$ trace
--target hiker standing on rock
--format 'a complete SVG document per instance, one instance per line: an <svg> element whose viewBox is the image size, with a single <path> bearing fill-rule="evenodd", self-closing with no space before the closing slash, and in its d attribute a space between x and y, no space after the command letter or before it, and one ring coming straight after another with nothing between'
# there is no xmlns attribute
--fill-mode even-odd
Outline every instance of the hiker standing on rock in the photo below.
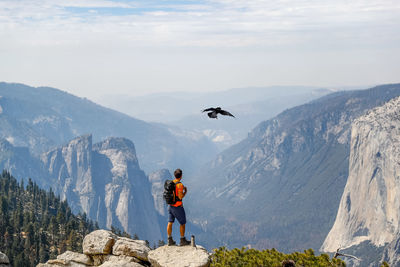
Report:
<svg viewBox="0 0 400 267"><path fill-rule="evenodd" d="M173 180L167 180L164 185L164 197L168 205L169 203L168 210L169 216L167 229L168 239L168 246L176 245L176 243L172 237L172 227L176 217L180 225L180 246L190 245L190 243L185 237L185 232L186 216L182 201L185 196L187 192L187 188L180 182L182 178L182 169L176 169L174 173L175 179Z"/></svg>

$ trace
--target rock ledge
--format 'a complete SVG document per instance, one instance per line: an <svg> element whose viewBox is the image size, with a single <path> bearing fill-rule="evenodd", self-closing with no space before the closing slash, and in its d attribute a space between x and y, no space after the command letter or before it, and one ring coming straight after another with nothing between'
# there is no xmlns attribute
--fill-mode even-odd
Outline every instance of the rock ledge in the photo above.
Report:
<svg viewBox="0 0 400 267"><path fill-rule="evenodd" d="M109 231L103 230L96 230L86 236L83 241L83 250L84 254L68 251L58 256L57 259L50 260L46 263L39 263L37 267L81 267L91 266L112 267L147 267L151 266L160 267L184 266L191 267L206 267L210 265L210 256L206 249L199 246L195 247L189 246L182 247L176 246L165 246L152 250L147 245L145 241L119 237Z"/></svg>
<svg viewBox="0 0 400 267"><path fill-rule="evenodd" d="M150 252L148 257L151 264L151 266L160 267L174 267L178 266L197 267L205 267L209 266L210 262L210 256L208 252L203 248L199 246L195 247L187 246L179 247L181 246L163 246L151 251Z"/></svg>

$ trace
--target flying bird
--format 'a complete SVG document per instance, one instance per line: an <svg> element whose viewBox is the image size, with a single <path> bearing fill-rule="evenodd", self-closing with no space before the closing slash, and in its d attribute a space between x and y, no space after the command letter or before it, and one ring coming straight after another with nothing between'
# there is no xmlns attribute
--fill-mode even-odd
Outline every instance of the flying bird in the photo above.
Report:
<svg viewBox="0 0 400 267"><path fill-rule="evenodd" d="M208 108L203 110L202 112L208 112L207 114L210 117L208 118L213 118L217 119L217 114L225 115L227 116L236 117L229 112L224 110L223 110L219 107L216 108ZM209 112L207 111L211 111Z"/></svg>

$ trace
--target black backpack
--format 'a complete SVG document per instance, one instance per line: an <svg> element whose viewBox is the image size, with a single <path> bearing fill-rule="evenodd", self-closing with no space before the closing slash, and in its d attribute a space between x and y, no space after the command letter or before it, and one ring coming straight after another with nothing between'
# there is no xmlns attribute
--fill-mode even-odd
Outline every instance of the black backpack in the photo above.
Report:
<svg viewBox="0 0 400 267"><path fill-rule="evenodd" d="M174 180L166 180L164 184L164 189L163 196L167 204L174 204L178 201L178 197L175 196L175 192L176 184L172 181ZM180 183L179 181L178 183Z"/></svg>

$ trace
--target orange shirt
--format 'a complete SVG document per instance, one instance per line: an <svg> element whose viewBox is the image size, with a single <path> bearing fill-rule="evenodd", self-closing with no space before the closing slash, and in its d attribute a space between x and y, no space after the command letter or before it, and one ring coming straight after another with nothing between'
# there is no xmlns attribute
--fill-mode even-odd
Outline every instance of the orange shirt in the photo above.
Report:
<svg viewBox="0 0 400 267"><path fill-rule="evenodd" d="M175 189L175 195L177 199L179 199L179 201L178 201L174 204L171 204L171 206L177 207L182 206L183 202L182 204L182 199L180 199L179 198L178 196L181 194L183 194L183 191L184 187L182 183L177 180L179 179L176 179L172 181L176 184Z"/></svg>

